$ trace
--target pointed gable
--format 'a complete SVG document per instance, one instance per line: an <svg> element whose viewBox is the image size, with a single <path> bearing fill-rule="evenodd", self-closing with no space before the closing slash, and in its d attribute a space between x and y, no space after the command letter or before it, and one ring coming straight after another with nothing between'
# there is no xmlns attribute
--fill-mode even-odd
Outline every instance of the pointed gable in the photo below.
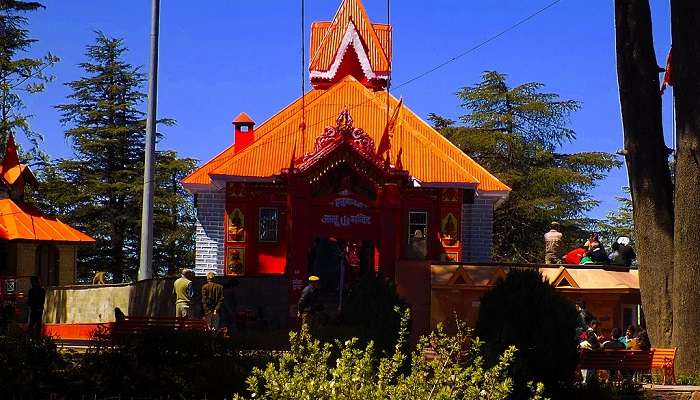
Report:
<svg viewBox="0 0 700 400"><path fill-rule="evenodd" d="M24 188L25 182L37 187L38 183L28 166L21 164L18 156L17 147L13 135L9 134L5 148L5 152L0 167L0 177L3 183L15 193L18 197L22 197L24 193Z"/></svg>
<svg viewBox="0 0 700 400"><path fill-rule="evenodd" d="M317 88L331 85L353 71L355 77L367 86L377 89L383 88L386 84L390 70L391 46L391 27L384 24L372 24L369 19L364 8L359 0L343 0L332 22L317 22L312 24L310 74L312 85ZM346 58L350 62L358 65L343 65ZM358 69L362 71L362 77L357 74Z"/></svg>

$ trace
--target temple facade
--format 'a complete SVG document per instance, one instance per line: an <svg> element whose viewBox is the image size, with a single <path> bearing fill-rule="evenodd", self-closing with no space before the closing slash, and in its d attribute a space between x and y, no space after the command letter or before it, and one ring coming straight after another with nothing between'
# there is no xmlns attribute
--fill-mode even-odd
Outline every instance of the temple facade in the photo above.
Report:
<svg viewBox="0 0 700 400"><path fill-rule="evenodd" d="M400 260L426 260L472 262L491 261L493 206L511 190L446 139L386 90L391 68L392 26L370 22L360 0L344 0L332 21L311 24L310 75L312 90L258 126L245 112L234 119L234 143L183 180L184 186L193 194L197 213L196 252L196 274L201 275L211 271L223 275L261 278L282 278L289 290L290 311L309 274L319 275L324 283L337 287L346 279L372 270L393 278Z"/></svg>

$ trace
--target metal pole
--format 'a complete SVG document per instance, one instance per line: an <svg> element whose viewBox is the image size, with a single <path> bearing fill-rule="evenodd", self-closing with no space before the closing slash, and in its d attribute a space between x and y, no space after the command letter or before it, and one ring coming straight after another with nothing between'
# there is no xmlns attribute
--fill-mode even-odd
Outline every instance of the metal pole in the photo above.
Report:
<svg viewBox="0 0 700 400"><path fill-rule="evenodd" d="M149 279L153 277L152 258L153 232L153 203L154 181L154 169L156 126L157 94L158 57L159 13L160 0L152 0L150 47L150 64L148 94L147 100L148 104L147 112L144 166L144 177L140 256L140 263L138 275L138 280Z"/></svg>

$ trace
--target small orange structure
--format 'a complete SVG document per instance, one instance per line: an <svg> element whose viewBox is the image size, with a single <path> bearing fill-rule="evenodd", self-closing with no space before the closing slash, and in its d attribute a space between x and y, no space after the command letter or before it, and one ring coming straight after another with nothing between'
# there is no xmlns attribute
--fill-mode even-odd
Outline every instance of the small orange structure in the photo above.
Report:
<svg viewBox="0 0 700 400"><path fill-rule="evenodd" d="M636 270L621 268L583 267L522 265L497 265L437 264L430 267L431 282L430 295L430 324L432 329L440 322L449 322L454 312L473 327L477 320L481 296L507 274L511 268L537 268L545 280L551 283L560 293L574 301L581 299L585 301L587 309L600 321L601 332L606 334L614 327L622 328L631 324L638 325L641 320L640 309L641 304L638 274Z"/></svg>
<svg viewBox="0 0 700 400"><path fill-rule="evenodd" d="M28 166L20 163L14 138L10 135L7 142L0 170L0 282L0 298L12 298L14 294L26 290L28 286L28 277L39 276L41 283L46 286L74 284L75 276L77 245L94 243L94 239L56 218L48 217L35 207L25 201L25 188L27 184L37 188L38 183Z"/></svg>

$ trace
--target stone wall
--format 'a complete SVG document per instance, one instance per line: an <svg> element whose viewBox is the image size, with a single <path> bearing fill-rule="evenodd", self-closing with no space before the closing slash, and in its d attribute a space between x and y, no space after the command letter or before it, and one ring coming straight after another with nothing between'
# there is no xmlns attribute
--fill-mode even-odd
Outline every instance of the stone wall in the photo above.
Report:
<svg viewBox="0 0 700 400"><path fill-rule="evenodd" d="M462 207L462 251L461 260L464 262L487 262L492 260L493 225L494 197L476 196L472 204L464 204Z"/></svg>
<svg viewBox="0 0 700 400"><path fill-rule="evenodd" d="M196 220L195 273L198 275L206 275L207 272L212 271L219 275L224 274L224 232L225 210L225 190L220 190L205 191L196 193L197 199Z"/></svg>
<svg viewBox="0 0 700 400"><path fill-rule="evenodd" d="M117 306L128 316L153 316L174 317L173 277L140 281L132 284L100 285L79 285L47 288L44 318L44 323L95 323L114 322L114 310ZM246 310L265 326L271 328L282 328L287 326L288 316L288 289L287 278L283 276L271 276L269 277L238 277L239 283L235 290L235 294L239 311ZM206 280L199 278L194 281L195 298L193 300L194 317L201 317L201 287ZM227 278L220 277L216 280L223 284Z"/></svg>

